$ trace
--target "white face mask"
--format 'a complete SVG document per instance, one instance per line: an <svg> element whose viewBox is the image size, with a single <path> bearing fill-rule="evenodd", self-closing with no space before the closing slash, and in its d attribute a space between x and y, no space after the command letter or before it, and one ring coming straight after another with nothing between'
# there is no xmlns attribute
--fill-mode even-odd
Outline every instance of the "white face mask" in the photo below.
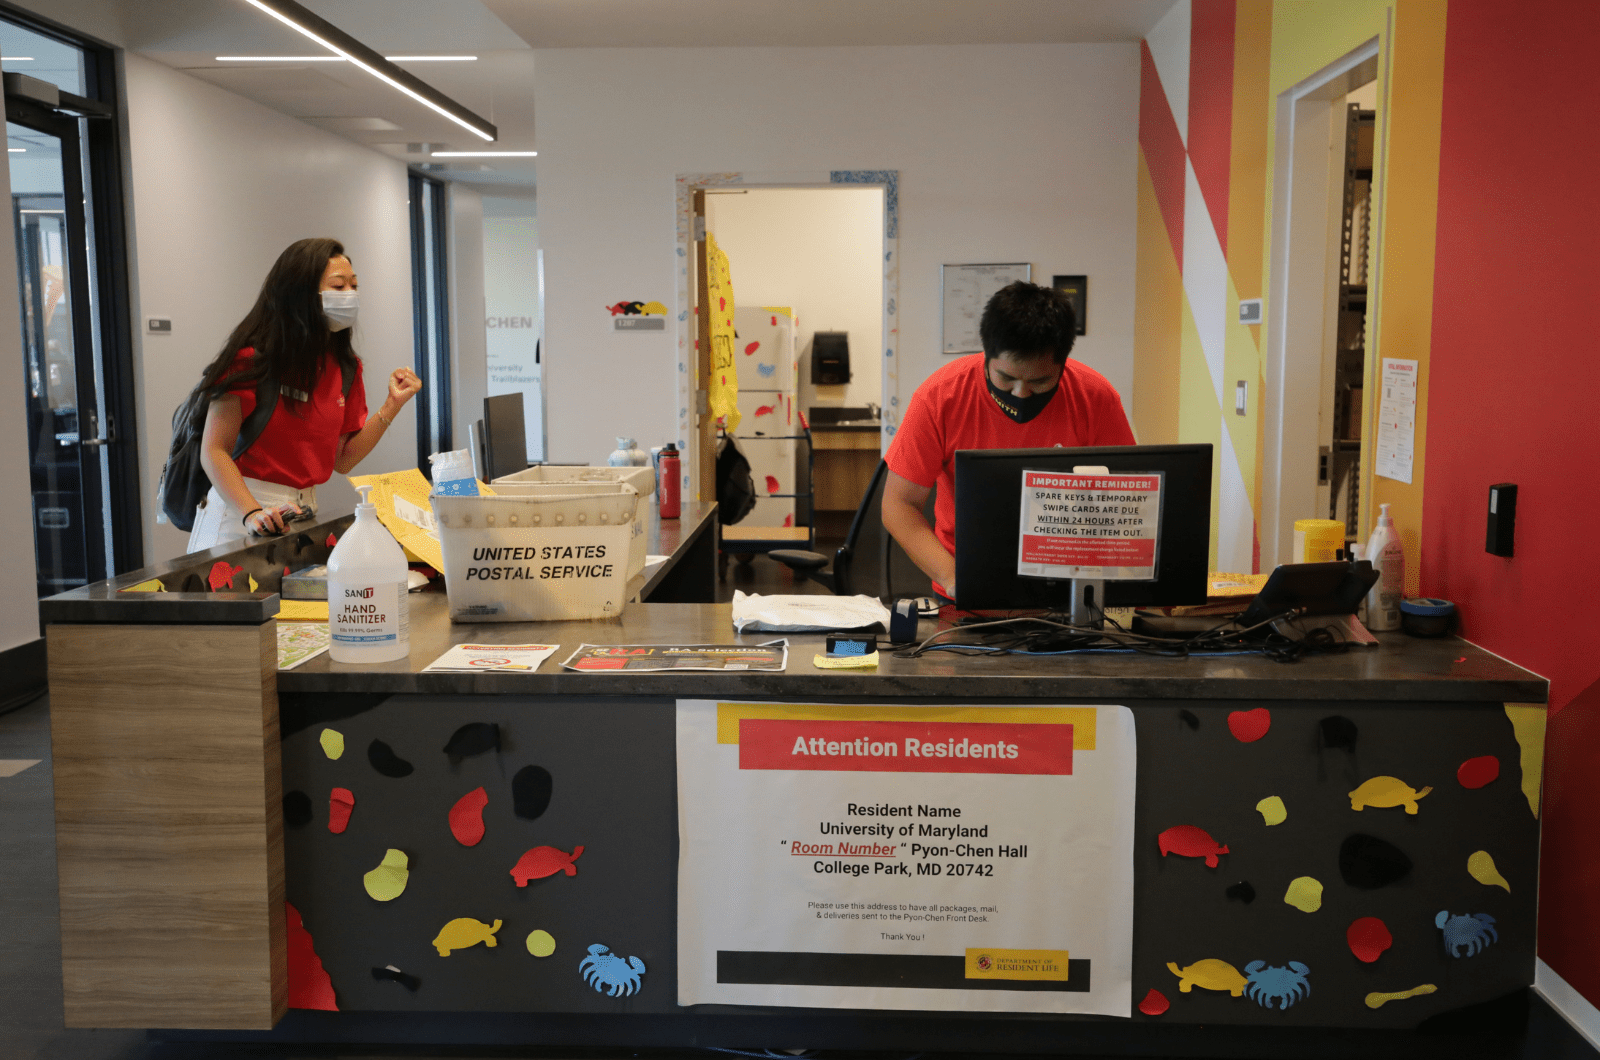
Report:
<svg viewBox="0 0 1600 1060"><path fill-rule="evenodd" d="M344 290L324 290L320 292L323 310L327 319L330 330L336 332L352 327L356 321L359 307L357 290L352 289Z"/></svg>

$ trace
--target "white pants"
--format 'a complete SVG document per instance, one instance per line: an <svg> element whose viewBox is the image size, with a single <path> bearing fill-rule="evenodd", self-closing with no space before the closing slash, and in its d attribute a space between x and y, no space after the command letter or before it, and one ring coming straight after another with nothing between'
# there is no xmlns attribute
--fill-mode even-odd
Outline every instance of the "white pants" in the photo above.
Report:
<svg viewBox="0 0 1600 1060"><path fill-rule="evenodd" d="M248 532L243 522L244 512L235 509L213 486L197 510L187 549L189 554L212 548L221 543L247 538ZM270 509L286 503L294 503L313 512L316 506L315 487L299 489L246 477L244 481L259 506Z"/></svg>

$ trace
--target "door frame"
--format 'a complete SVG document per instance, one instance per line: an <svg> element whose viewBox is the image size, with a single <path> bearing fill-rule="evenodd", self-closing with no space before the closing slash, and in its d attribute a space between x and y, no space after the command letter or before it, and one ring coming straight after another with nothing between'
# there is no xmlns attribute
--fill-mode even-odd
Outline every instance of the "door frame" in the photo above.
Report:
<svg viewBox="0 0 1600 1060"><path fill-rule="evenodd" d="M898 209L898 170L832 170L819 172L765 174L736 172L678 174L676 178L677 396L677 434L684 472L683 497L695 497L699 489L699 434L694 421L701 408L696 392L705 388L697 386L694 307L697 303L692 286L697 279L693 265L696 246L694 192L731 185L747 188L830 188L846 185L884 188L884 208L881 358L881 417L880 450L886 450L899 422L898 386L898 311L899 298Z"/></svg>

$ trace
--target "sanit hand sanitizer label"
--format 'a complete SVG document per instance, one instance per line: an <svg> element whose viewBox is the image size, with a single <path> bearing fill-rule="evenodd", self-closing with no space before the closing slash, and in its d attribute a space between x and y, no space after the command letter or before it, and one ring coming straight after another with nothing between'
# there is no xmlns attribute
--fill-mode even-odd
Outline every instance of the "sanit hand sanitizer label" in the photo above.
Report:
<svg viewBox="0 0 1600 1060"><path fill-rule="evenodd" d="M374 585L341 587L339 600L330 599L330 618L331 638L334 642L351 645L376 645L391 644L408 635L409 599L404 587L394 583Z"/></svg>

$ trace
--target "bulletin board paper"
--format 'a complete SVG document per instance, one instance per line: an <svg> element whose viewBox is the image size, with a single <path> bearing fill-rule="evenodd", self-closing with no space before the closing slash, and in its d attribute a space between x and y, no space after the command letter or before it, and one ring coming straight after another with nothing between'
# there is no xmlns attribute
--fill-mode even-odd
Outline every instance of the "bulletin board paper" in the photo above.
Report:
<svg viewBox="0 0 1600 1060"><path fill-rule="evenodd" d="M963 354L983 351L979 329L982 312L993 294L1014 281L1031 281L1031 263L1008 263L1004 264L949 264L942 266L942 352L946 354Z"/></svg>
<svg viewBox="0 0 1600 1060"><path fill-rule="evenodd" d="M1375 469L1376 475L1411 484L1413 473L1415 423L1418 385L1418 361L1413 359L1384 358L1382 362L1380 398Z"/></svg>

